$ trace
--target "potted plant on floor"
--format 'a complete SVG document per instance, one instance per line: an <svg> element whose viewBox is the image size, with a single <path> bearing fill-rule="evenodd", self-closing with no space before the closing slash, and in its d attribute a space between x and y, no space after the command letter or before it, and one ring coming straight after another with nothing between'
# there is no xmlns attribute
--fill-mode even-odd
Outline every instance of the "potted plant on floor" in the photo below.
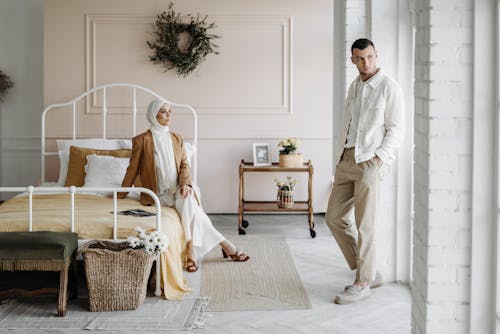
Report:
<svg viewBox="0 0 500 334"><path fill-rule="evenodd" d="M128 237L126 242L118 242L98 240L91 241L82 247L80 251L83 257L89 295L89 311L110 311L133 310L143 303L146 297L147 283L151 270L153 262L157 254L166 250L168 245L168 238L163 234L154 231L147 233L139 227L136 227L137 236Z"/></svg>

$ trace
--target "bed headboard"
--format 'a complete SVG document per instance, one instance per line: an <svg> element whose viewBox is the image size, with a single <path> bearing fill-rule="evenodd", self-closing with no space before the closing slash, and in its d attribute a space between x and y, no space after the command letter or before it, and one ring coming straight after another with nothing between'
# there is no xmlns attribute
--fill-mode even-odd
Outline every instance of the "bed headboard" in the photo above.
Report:
<svg viewBox="0 0 500 334"><path fill-rule="evenodd" d="M197 114L193 107L189 105L176 103L169 100L149 89L136 84L122 83L111 83L95 87L85 92L73 99L67 102L53 104L46 107L42 114L41 131L41 180L45 183L45 163L46 156L57 155L57 152L47 152L46 147L46 118L49 112L65 107L67 111L72 113L72 139L77 139L76 114L77 103L93 93L99 93L102 97L101 117L102 127L102 132L100 138L105 139L111 139L106 137L106 124L108 113L108 106L106 96L108 90L118 87L129 87L131 106L130 111L132 118L132 132L134 137L136 134L137 112L137 92L147 92L155 98L163 99L173 107L177 108L181 111L184 110L192 115L193 137L192 141L193 149L193 153L191 165L193 181L196 185L197 173L197 159L196 155L197 141Z"/></svg>

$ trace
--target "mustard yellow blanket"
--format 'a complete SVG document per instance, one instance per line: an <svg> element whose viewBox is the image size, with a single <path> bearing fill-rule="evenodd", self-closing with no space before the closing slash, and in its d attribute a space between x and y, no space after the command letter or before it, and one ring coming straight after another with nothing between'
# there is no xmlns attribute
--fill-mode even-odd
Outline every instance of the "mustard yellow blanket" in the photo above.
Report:
<svg viewBox="0 0 500 334"><path fill-rule="evenodd" d="M161 254L161 276L163 293L167 299L181 299L189 290L183 277L183 260L185 256L185 246L184 235L178 214L173 208L162 207L162 220L161 231L167 235L170 241L167 251ZM80 239L113 239L113 200L105 197L95 195L77 194L75 198L75 231ZM71 211L69 194L45 194L33 196L33 231L70 231ZM0 206L0 231L4 232L15 231L28 231L28 196L21 196L9 199ZM117 215L117 238L124 239L128 236L136 236L134 228L140 225L146 232L156 229L156 216L144 217L138 217L122 215ZM138 201L126 198L118 200L118 211L133 209L141 209L152 212L157 210L153 207L144 207Z"/></svg>

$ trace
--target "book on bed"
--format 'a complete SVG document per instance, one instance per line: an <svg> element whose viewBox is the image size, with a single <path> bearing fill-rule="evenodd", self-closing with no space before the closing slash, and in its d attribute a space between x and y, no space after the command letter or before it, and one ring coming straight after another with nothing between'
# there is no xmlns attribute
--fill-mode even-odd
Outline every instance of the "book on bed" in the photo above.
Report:
<svg viewBox="0 0 500 334"><path fill-rule="evenodd" d="M141 217L145 217L154 216L157 214L152 212L151 212L140 209L128 209L130 210L126 210L118 211L117 214L130 216ZM113 211L109 212L112 213L113 213Z"/></svg>

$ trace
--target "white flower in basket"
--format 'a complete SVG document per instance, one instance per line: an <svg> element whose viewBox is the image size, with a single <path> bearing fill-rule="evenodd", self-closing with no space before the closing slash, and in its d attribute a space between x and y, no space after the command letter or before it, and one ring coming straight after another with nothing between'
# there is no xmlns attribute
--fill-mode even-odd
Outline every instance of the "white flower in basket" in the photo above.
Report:
<svg viewBox="0 0 500 334"><path fill-rule="evenodd" d="M296 150L297 150L300 143L300 141L295 137L291 137L293 138L287 138L282 140L278 142L278 147L280 147L280 154L295 154Z"/></svg>
<svg viewBox="0 0 500 334"><path fill-rule="evenodd" d="M274 180L278 188L277 199L277 204L279 208L289 208L293 207L294 203L293 194L293 190L297 182L298 181L289 176L288 175L285 183L277 179Z"/></svg>
<svg viewBox="0 0 500 334"><path fill-rule="evenodd" d="M136 227L135 230L137 233L137 237L133 236L127 237L127 241L130 247L136 249L143 248L148 254L153 255L157 255L158 253L166 251L169 243L168 237L164 234L157 231L156 230L148 234L140 227Z"/></svg>
<svg viewBox="0 0 500 334"><path fill-rule="evenodd" d="M278 142L278 147L280 147L279 156L279 167L303 167L303 157L301 153L296 152L300 143L298 139L294 137L288 138L282 140Z"/></svg>

